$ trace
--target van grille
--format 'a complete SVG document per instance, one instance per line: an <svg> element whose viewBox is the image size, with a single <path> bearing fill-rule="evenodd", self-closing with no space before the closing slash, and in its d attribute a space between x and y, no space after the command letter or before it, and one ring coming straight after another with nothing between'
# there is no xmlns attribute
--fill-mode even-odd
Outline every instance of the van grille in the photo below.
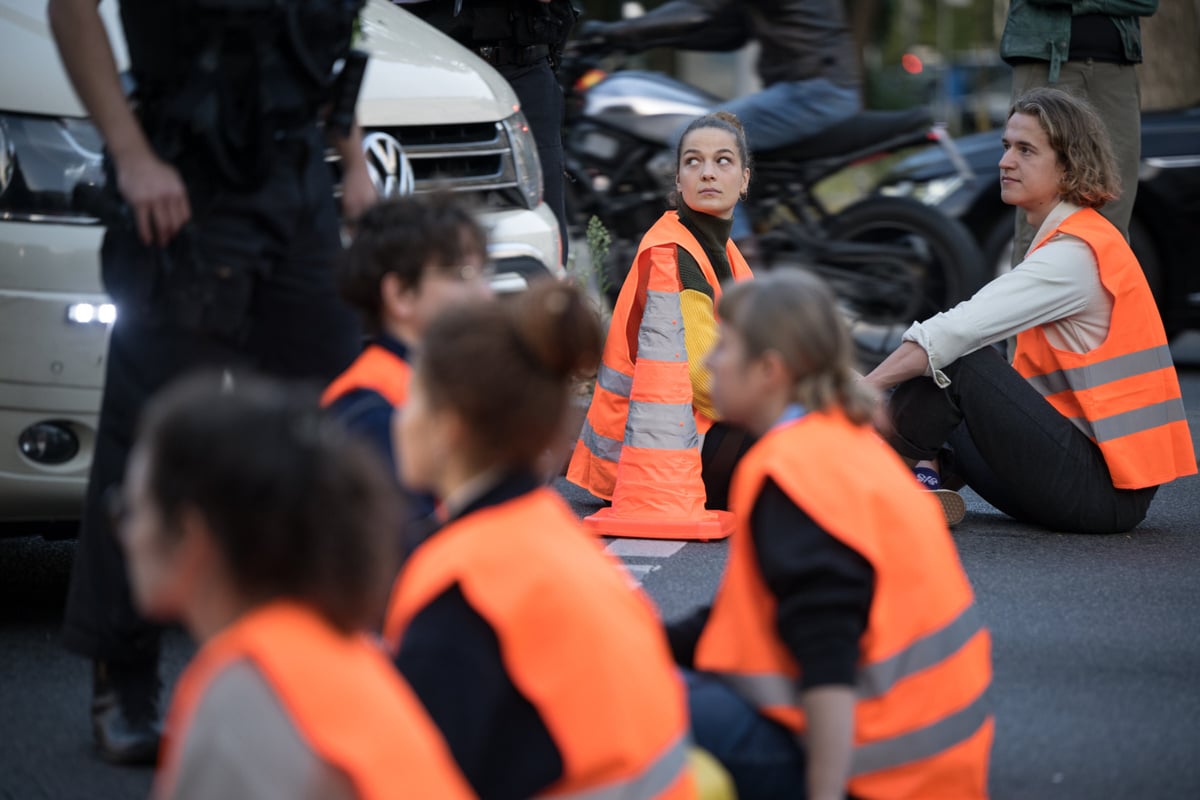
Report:
<svg viewBox="0 0 1200 800"><path fill-rule="evenodd" d="M364 129L364 134L381 133L391 136L399 142L412 169L414 194L443 190L468 195L471 201L490 209L528 208L519 187L511 143L501 122L487 123L417 126L400 126ZM327 154L327 161L336 166L339 158L331 149Z"/></svg>

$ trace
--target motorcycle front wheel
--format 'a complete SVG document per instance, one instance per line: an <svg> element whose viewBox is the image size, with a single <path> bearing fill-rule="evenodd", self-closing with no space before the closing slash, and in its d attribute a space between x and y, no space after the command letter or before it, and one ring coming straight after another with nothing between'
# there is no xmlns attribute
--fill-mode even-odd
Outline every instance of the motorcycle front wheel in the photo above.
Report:
<svg viewBox="0 0 1200 800"><path fill-rule="evenodd" d="M828 221L828 238L813 268L832 284L854 339L861 366L869 370L899 346L903 332L915 321L921 321L971 296L987 279L980 250L965 226L933 208L911 199L876 196L857 202Z"/></svg>

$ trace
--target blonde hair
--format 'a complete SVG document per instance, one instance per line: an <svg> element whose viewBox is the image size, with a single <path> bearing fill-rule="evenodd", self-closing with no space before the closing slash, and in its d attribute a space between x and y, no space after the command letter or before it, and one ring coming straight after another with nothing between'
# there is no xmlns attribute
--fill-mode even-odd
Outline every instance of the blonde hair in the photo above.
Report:
<svg viewBox="0 0 1200 800"><path fill-rule="evenodd" d="M1013 103L1009 116L1019 113L1037 118L1065 173L1059 188L1063 199L1078 206L1100 208L1120 195L1121 183L1110 139L1102 121L1087 102L1056 88L1042 87L1027 92Z"/></svg>
<svg viewBox="0 0 1200 800"><path fill-rule="evenodd" d="M794 380L794 399L811 412L837 407L858 425L869 419L875 404L875 394L861 383L854 369L854 346L849 332L839 313L835 296L825 283L814 274L796 269L780 269L749 281L737 283L724 290L718 309L723 324L736 330L745 343L748 357L757 357L768 351L779 353Z"/></svg>

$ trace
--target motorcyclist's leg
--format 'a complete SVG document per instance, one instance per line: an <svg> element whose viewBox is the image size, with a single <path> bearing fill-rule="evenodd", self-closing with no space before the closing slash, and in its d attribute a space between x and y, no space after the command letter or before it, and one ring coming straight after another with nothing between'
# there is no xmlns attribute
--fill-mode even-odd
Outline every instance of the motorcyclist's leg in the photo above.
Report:
<svg viewBox="0 0 1200 800"><path fill-rule="evenodd" d="M860 97L857 88L837 85L826 79L813 79L804 81L782 82L768 87L759 92L735 99L724 104L720 107L737 115L745 129L750 147L755 152L777 148L802 140L852 116L860 110Z"/></svg>
<svg viewBox="0 0 1200 800"><path fill-rule="evenodd" d="M837 85L825 79L776 83L760 91L725 103L720 108L736 115L745 129L749 146L753 152L779 148L806 138L856 114L860 108L860 97L857 88ZM753 231L743 203L735 208L731 238L742 244L752 260L756 249L752 241Z"/></svg>

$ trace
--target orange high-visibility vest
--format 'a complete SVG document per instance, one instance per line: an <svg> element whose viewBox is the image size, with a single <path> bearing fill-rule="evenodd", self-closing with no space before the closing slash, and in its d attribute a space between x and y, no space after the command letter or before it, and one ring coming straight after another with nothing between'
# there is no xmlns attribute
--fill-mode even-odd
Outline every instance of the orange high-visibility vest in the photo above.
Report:
<svg viewBox="0 0 1200 800"><path fill-rule="evenodd" d="M413 693L381 650L361 634L347 635L335 630L311 610L293 602L277 602L252 610L203 646L181 678L172 698L155 796L168 796L175 781L191 721L212 681L229 665L248 658L270 686L299 733L318 757L347 776L362 800L389 800L396 797L467 798L474 796L440 734Z"/></svg>
<svg viewBox="0 0 1200 800"><path fill-rule="evenodd" d="M991 680L990 639L979 618L972 593L937 502L919 487L893 451L869 428L852 424L839 412L815 412L775 428L754 445L736 468L730 499L737 520L726 571L696 651L695 668L715 673L764 714L800 735L807 729L800 698L800 669L776 630L776 601L758 569L750 525L753 508L768 477L824 530L863 556L874 569L875 585L867 626L860 642L852 769L847 792L864 800L986 798L987 767L994 726L986 693Z"/></svg>
<svg viewBox="0 0 1200 800"><path fill-rule="evenodd" d="M365 389L376 391L396 407L401 407L406 403L411 375L411 367L405 360L378 344L370 344L344 372L332 381L322 394L321 407L327 407L354 390Z"/></svg>
<svg viewBox="0 0 1200 800"><path fill-rule="evenodd" d="M1074 236L1089 244L1097 261L1101 283L1114 301L1108 335L1101 345L1083 354L1052 347L1042 325L1018 334L1013 366L1058 410L1098 444L1116 488L1133 489L1159 485L1198 472L1179 384L1157 306L1136 257L1121 234L1094 209L1083 209L1070 215L1036 246L1041 247L1058 232Z"/></svg>
<svg viewBox="0 0 1200 800"><path fill-rule="evenodd" d="M542 488L496 506L485 508L453 521L419 547L396 581L385 624L385 640L396 653L413 617L455 583L471 606L497 634L506 670L514 686L533 704L563 757L564 775L543 796L561 798L614 796L628 799L694 798L693 778L686 762L688 724L685 690L673 665L663 630L648 600L582 530L576 516L553 491Z"/></svg>
<svg viewBox="0 0 1200 800"><path fill-rule="evenodd" d="M681 315L673 317L679 322L674 340L638 343L644 315L665 313L663 291L649 287L653 273L672 275L675 307L682 288L678 272L676 247L683 247L698 263L706 280L714 291L714 304L721 298L721 287L704 248L679 219L677 211L668 211L646 233L616 302L590 408L568 470L567 479L596 496L612 501L617 466L623 446L659 446L663 433L653 429L656 404L681 402L671 393L651 384L640 392L644 396L632 399L634 364L641 350L655 360L667 362L684 361L686 377L686 358ZM725 248L734 281L752 278L751 270L731 240ZM694 408L695 428L702 435L714 422ZM686 403L692 403L690 378L686 385ZM631 413L636 424L626 431Z"/></svg>

